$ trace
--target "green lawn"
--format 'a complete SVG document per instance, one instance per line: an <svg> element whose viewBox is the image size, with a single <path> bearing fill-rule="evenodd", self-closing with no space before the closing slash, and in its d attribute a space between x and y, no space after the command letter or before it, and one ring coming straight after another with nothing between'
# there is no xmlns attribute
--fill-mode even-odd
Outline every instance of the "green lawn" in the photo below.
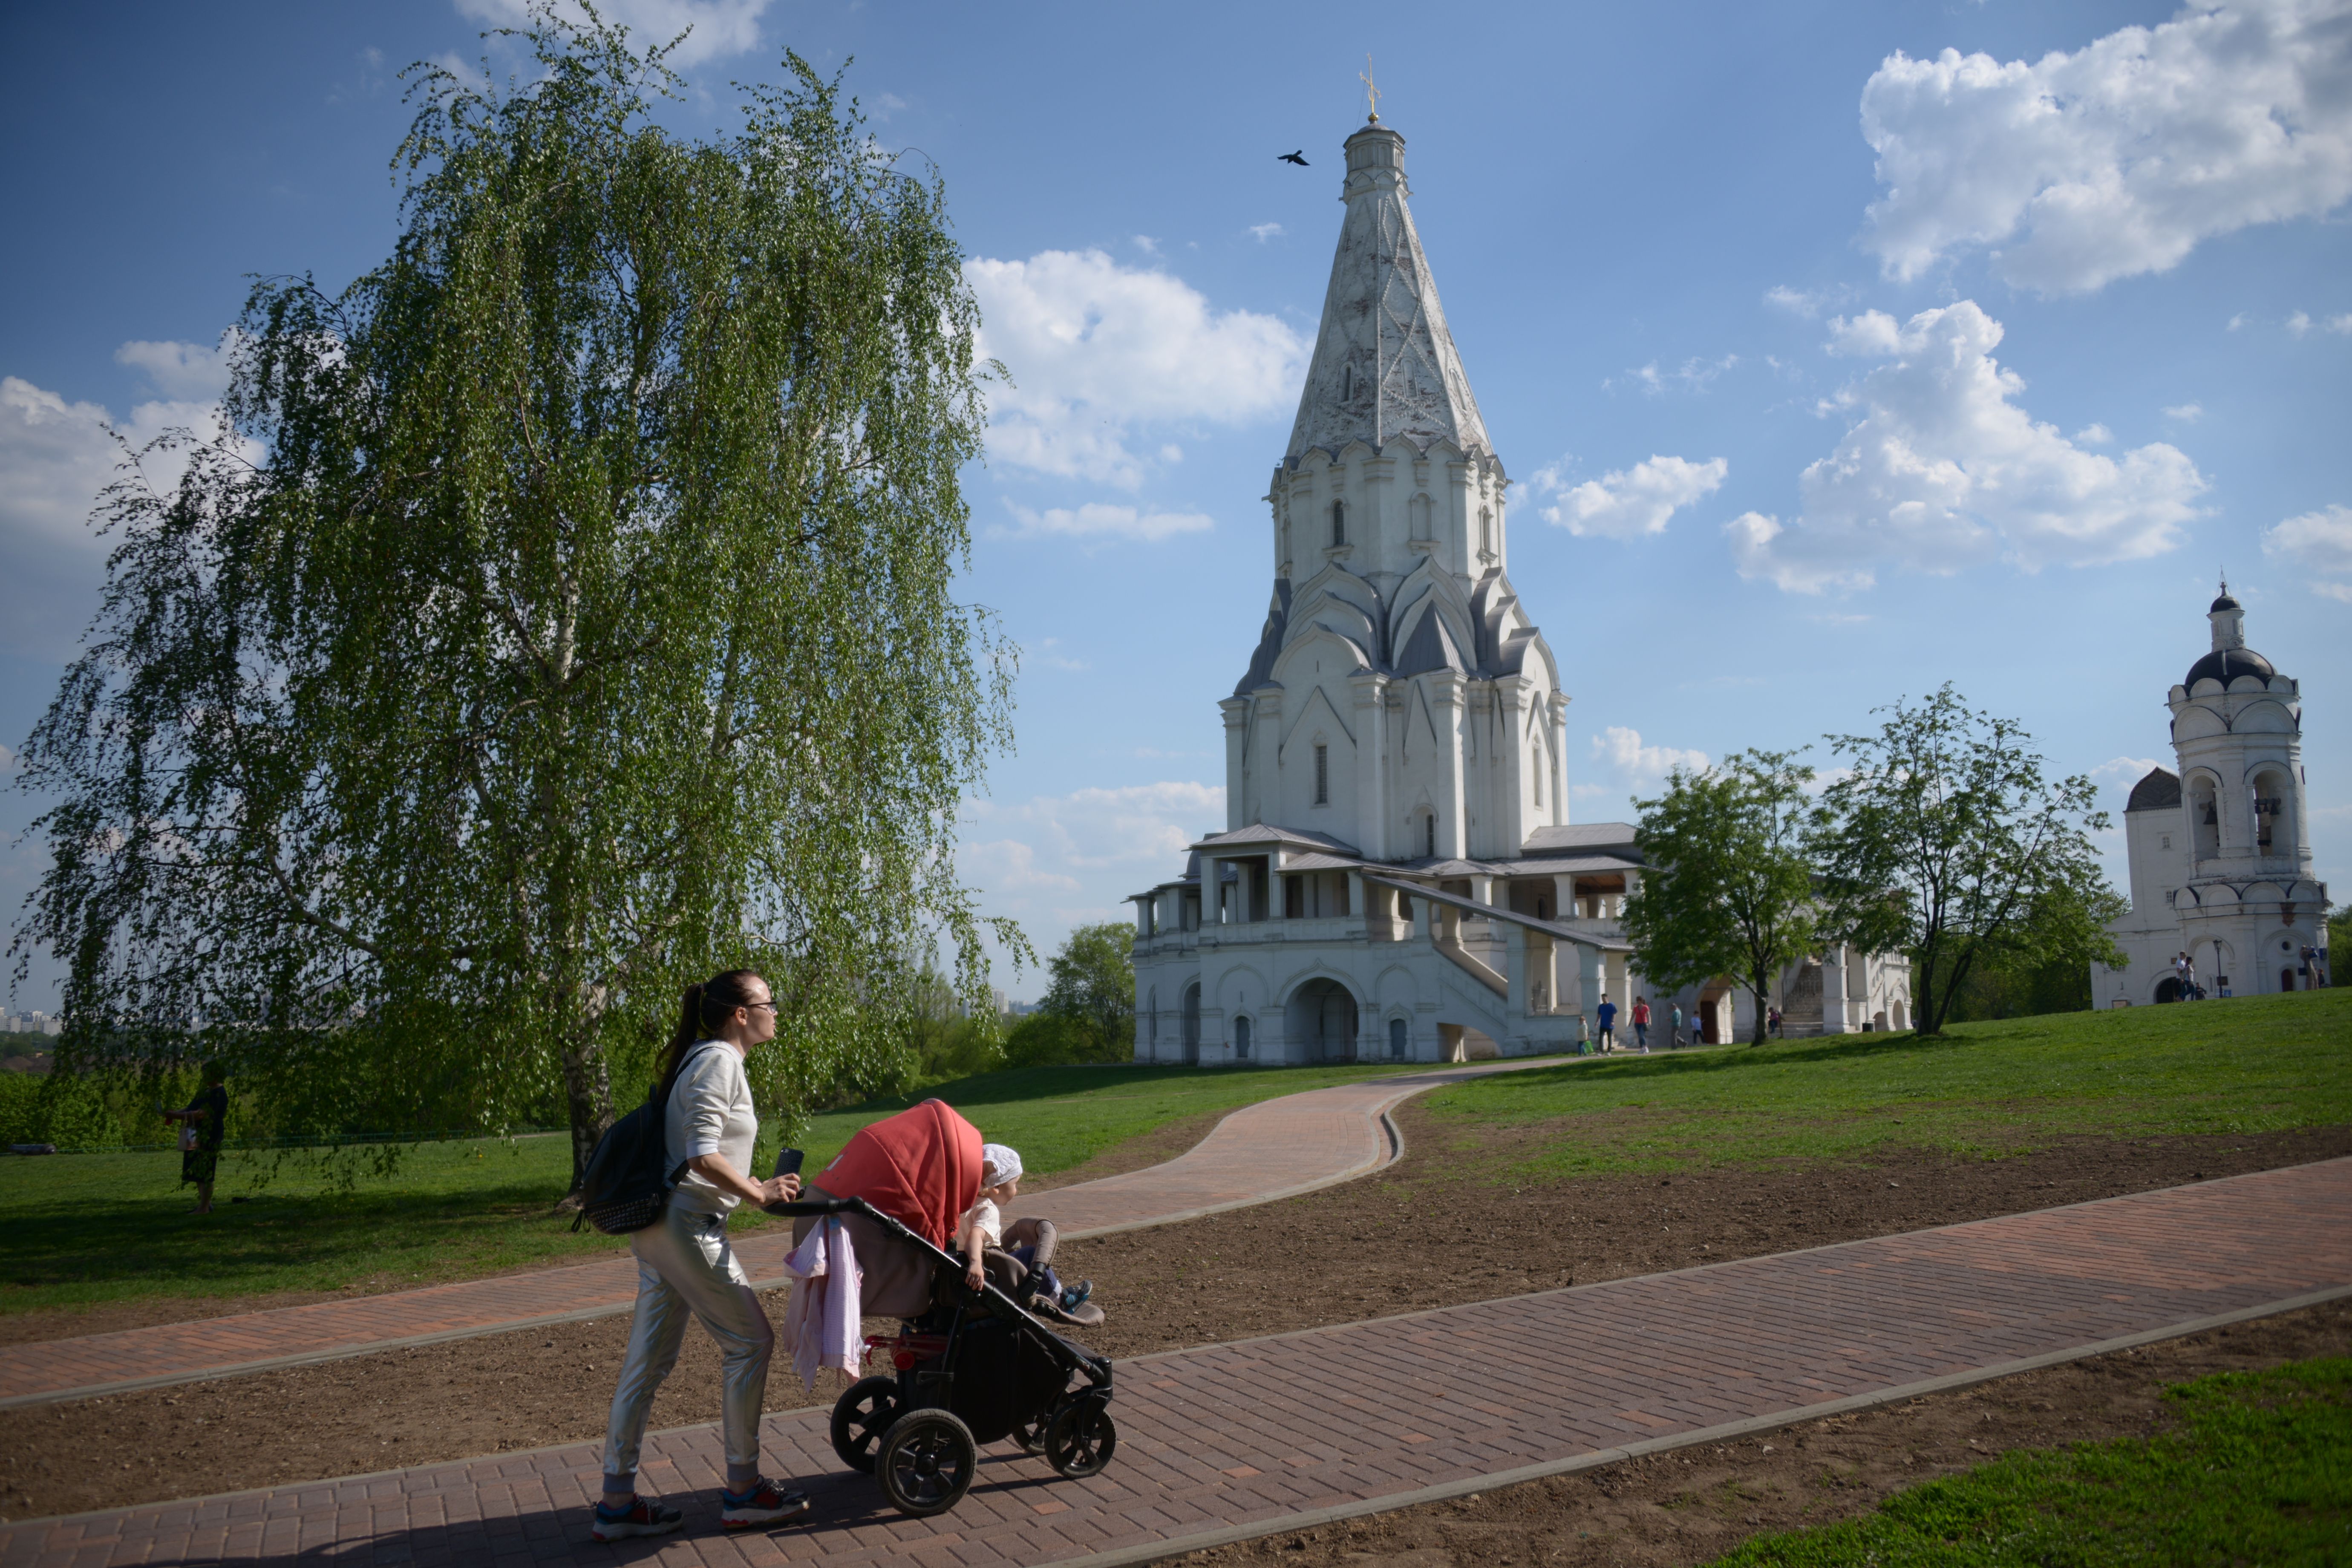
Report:
<svg viewBox="0 0 2352 1568"><path fill-rule="evenodd" d="M1714 1568L2110 1568L2136 1564L2263 1564L2266 1568L2318 1568L2352 1562L2352 1360L2328 1358L2256 1373L2222 1373L2168 1390L2179 1426L2158 1436L2013 1453L1965 1474L1899 1492L1862 1521L1756 1538L1717 1561Z"/></svg>
<svg viewBox="0 0 2352 1568"><path fill-rule="evenodd" d="M2025 1150L2057 1137L2268 1131L2352 1122L2352 988L1958 1026L1939 1041L1906 1035L1845 1037L1628 1058L1495 1076L1434 1092L1423 1102L1444 1127L1541 1126L1558 1134L1514 1155L1499 1180L1559 1179L1588 1173L1802 1160L1853 1160L1884 1147L1921 1146L1982 1157Z"/></svg>
<svg viewBox="0 0 2352 1568"><path fill-rule="evenodd" d="M310 1164L289 1162L271 1170L268 1156L225 1155L215 1215L192 1217L193 1190L179 1188L177 1153L93 1153L0 1161L0 1312L145 1296L215 1297L421 1284L611 1254L623 1244L589 1231L574 1235L551 1210L569 1184L569 1141L560 1136L424 1144L404 1152L393 1176L347 1184ZM989 1074L928 1090L961 1108L991 1139L1020 1148L1030 1170L1042 1173L1075 1166L1105 1148L1180 1119L1399 1068L1368 1066L1286 1069L1037 1068ZM817 1117L805 1142L810 1171L826 1163L856 1129L908 1103L897 1099ZM762 1165L773 1160L773 1138L760 1151ZM750 1228L768 1222L756 1214L737 1221Z"/></svg>

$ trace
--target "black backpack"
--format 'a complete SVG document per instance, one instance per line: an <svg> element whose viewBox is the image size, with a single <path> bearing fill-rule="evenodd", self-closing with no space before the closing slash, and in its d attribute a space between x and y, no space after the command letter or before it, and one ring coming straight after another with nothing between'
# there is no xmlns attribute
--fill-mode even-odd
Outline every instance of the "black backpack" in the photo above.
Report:
<svg viewBox="0 0 2352 1568"><path fill-rule="evenodd" d="M671 1169L667 1163L666 1111L669 1084L658 1083L649 1089L646 1102L619 1119L602 1136L589 1157L581 1181L581 1208L571 1229L576 1232L584 1221L606 1235L624 1235L650 1226L663 1215L673 1187L687 1167L683 1163Z"/></svg>

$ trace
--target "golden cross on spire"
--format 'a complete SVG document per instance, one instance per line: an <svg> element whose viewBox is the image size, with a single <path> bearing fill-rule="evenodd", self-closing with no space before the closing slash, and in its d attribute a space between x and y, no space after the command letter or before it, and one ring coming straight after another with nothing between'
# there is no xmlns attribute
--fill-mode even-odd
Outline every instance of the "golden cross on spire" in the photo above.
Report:
<svg viewBox="0 0 2352 1568"><path fill-rule="evenodd" d="M1367 89L1370 123L1377 123L1380 118L1376 109L1380 93L1373 80L1371 58L1368 52L1366 71L1360 74L1360 79L1365 85Z"/></svg>

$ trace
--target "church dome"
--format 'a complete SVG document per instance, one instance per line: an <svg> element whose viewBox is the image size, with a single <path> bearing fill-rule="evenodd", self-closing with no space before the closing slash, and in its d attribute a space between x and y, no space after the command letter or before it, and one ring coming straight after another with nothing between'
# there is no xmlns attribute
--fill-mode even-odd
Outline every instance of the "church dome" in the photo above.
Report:
<svg viewBox="0 0 2352 1568"><path fill-rule="evenodd" d="M2217 650L2208 654L2194 663L2182 682L2192 689L2198 681L2208 679L2218 680L2226 688L2233 679L2248 675L2260 677L2266 681L2277 673L2271 661L2251 649L2241 647Z"/></svg>
<svg viewBox="0 0 2352 1568"><path fill-rule="evenodd" d="M2209 607L2209 614L2226 611L2240 611L2243 608L2225 589L2212 603Z"/></svg>

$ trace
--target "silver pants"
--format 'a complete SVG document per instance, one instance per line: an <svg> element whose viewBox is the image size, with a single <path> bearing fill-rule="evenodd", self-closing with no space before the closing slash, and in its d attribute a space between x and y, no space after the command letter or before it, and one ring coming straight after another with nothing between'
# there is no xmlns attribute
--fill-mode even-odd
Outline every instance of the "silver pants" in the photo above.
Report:
<svg viewBox="0 0 2352 1568"><path fill-rule="evenodd" d="M616 1494L633 1490L644 1431L654 1394L677 1362L688 1316L699 1321L723 1352L723 1432L730 1483L742 1486L759 1476L759 1433L767 1373L774 1342L774 1328L728 1242L725 1216L685 1212L671 1205L657 1223L632 1234L631 1248L639 1264L638 1290L629 1342L613 1403L604 1453L605 1489Z"/></svg>

